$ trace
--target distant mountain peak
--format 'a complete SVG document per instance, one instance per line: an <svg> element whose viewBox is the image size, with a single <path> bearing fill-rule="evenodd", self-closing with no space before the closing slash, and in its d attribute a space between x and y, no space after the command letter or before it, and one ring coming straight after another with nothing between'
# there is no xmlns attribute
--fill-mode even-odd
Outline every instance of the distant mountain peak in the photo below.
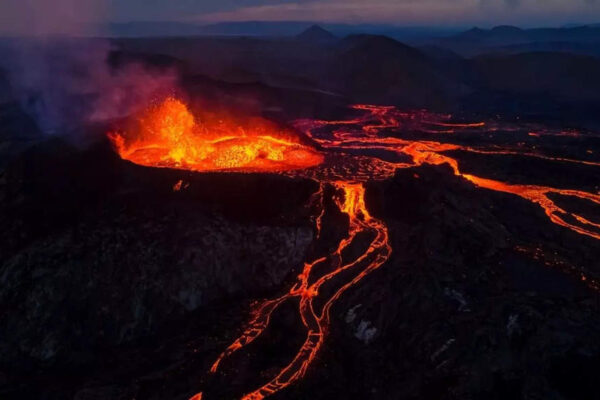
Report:
<svg viewBox="0 0 600 400"><path fill-rule="evenodd" d="M492 40L500 38L513 37L521 37L526 34L526 31L520 28L514 26L508 25L500 25L502 26L497 26L490 29L481 29L476 27L462 33L456 36L463 39L474 40Z"/></svg>
<svg viewBox="0 0 600 400"><path fill-rule="evenodd" d="M337 37L330 32L318 25L313 25L308 28L298 35L296 38L303 41L312 42L320 42L320 43L336 41Z"/></svg>
<svg viewBox="0 0 600 400"><path fill-rule="evenodd" d="M499 25L501 26L497 26L492 29L492 32L520 32L524 31L522 29L515 26L507 25Z"/></svg>
<svg viewBox="0 0 600 400"><path fill-rule="evenodd" d="M478 27L474 27L463 33L481 33L485 32L485 30Z"/></svg>
<svg viewBox="0 0 600 400"><path fill-rule="evenodd" d="M482 37L488 33L484 30L478 27L474 27L464 32L458 34L457 37L470 38L478 38Z"/></svg>

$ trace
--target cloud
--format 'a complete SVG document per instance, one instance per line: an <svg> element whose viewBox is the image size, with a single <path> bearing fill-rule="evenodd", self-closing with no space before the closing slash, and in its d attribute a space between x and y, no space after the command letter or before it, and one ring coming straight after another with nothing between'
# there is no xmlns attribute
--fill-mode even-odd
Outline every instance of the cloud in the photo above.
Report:
<svg viewBox="0 0 600 400"><path fill-rule="evenodd" d="M511 8L516 8L521 5L522 1L520 0L499 0L501 1L493 0L480 0L481 5L499 4L497 3L499 3Z"/></svg>
<svg viewBox="0 0 600 400"><path fill-rule="evenodd" d="M27 113L34 119L41 130L48 133L63 133L84 123L103 122L126 115L146 106L157 93L175 90L177 79L175 72L150 70L138 64L130 64L118 69L111 68L107 62L113 48L108 40L79 38L79 36L94 34L100 23L104 22L107 0L1 0L0 22L6 33L16 36L9 41L3 41L0 50L0 70L7 75L13 94Z"/></svg>
<svg viewBox="0 0 600 400"><path fill-rule="evenodd" d="M49 32L89 33L96 23L111 21L151 21L180 20L211 21L260 20L298 20L395 23L408 25L423 24L519 23L540 23L546 24L577 21L588 22L600 19L600 3L596 0L243 0L41 0L0 0L0 32L9 30L31 34L45 34Z"/></svg>
<svg viewBox="0 0 600 400"><path fill-rule="evenodd" d="M310 0L290 2L254 5L212 12L195 14L194 19L198 21L214 22L220 21L273 20L307 20L325 22L380 22L407 25L438 24L445 25L468 24L495 24L499 23L544 24L563 23L568 20L592 21L600 17L600 7L596 3L589 0L544 0L542 4L541 0L361 0Z"/></svg>
<svg viewBox="0 0 600 400"><path fill-rule="evenodd" d="M0 5L0 33L14 35L40 36L47 35L92 35L100 23L106 20L108 11L106 0L54 0L50 1L40 0L1 0Z"/></svg>
<svg viewBox="0 0 600 400"><path fill-rule="evenodd" d="M282 5L288 3L292 3L298 0L182 0L111 0L111 6L110 10L114 20L122 21L137 20L159 20L159 21L184 19L191 15L207 14L234 10L239 8L263 6L266 5ZM312 0L301 0L301 2L306 1L314 1Z"/></svg>
<svg viewBox="0 0 600 400"><path fill-rule="evenodd" d="M37 0L0 0L0 30L31 34L43 34L61 32L89 34L95 23L111 21L164 21L169 20L202 21L281 20L306 20L336 22L381 22L407 25L438 24L444 25L469 24L493 24L502 23L547 25L568 22L591 22L600 19L600 2L596 0L243 0Z"/></svg>
<svg viewBox="0 0 600 400"><path fill-rule="evenodd" d="M477 0L449 0L445 1L435 0L361 0L327 0L325 1L308 1L245 7L229 11L210 13L196 16L196 20L207 21L278 20L296 20L330 22L334 21L357 22L383 22L414 23L454 21L471 14L474 8L469 6L476 4Z"/></svg>
<svg viewBox="0 0 600 400"><path fill-rule="evenodd" d="M521 4L521 0L504 0L505 4L510 7L517 7Z"/></svg>

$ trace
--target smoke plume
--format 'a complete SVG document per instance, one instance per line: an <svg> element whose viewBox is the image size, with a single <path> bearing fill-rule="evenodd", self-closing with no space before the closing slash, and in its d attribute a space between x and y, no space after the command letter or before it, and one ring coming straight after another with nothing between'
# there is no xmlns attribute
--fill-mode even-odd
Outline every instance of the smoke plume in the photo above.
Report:
<svg viewBox="0 0 600 400"><path fill-rule="evenodd" d="M148 68L140 63L132 63L117 67L108 62L114 47L108 39L94 38L104 18L103 0L57 0L50 2L43 0L8 0L2 7L3 15L0 19L3 23L7 16L13 22L3 25L9 38L5 39L0 46L0 68L6 74L13 96L27 113L32 116L41 130L47 133L66 133L84 124L108 121L128 115L145 106L159 93L174 90L177 80L176 72Z"/></svg>

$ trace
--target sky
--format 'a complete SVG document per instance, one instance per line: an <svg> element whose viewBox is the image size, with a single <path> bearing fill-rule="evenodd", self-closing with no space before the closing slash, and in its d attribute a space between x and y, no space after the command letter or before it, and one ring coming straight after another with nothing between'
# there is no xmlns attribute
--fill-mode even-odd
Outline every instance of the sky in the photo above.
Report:
<svg viewBox="0 0 600 400"><path fill-rule="evenodd" d="M236 0L35 0L0 0L0 32L15 32L39 33L77 29L86 24L112 22L141 21L178 21L208 23L224 21L246 21L250 20L273 21L304 21L358 23L380 23L407 26L480 26L485 27L502 24L510 24L524 26L553 26L571 23L600 23L600 0Z"/></svg>

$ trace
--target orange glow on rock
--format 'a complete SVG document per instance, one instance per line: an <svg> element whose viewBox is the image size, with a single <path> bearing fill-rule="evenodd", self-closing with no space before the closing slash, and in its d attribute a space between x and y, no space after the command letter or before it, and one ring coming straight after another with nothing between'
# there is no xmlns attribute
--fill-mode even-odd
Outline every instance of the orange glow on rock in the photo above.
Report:
<svg viewBox="0 0 600 400"><path fill-rule="evenodd" d="M264 302L255 309L253 318L248 327L218 358L210 370L214 374L223 360L252 342L267 328L271 315L283 301L298 298L298 311L306 331L306 340L291 362L278 373L271 381L254 391L242 397L243 400L260 400L280 391L304 376L309 366L314 360L323 342L329 326L329 314L331 306L346 290L355 285L371 272L386 263L392 251L389 241L388 230L384 223L372 217L367 210L364 197L365 191L363 184L339 181L329 183L340 193L335 205L349 218L349 230L347 236L341 240L334 252L327 256L305 264L302 272L298 277L298 282L282 297ZM353 261L343 262L342 253L355 239L360 232L372 232L374 236L366 250ZM318 291L322 285L333 280L341 273L349 270L355 271L354 277L349 282L338 282L335 292L324 299ZM317 277L313 276L313 268L317 265L327 262L336 267L331 271ZM315 304L317 299L323 305L318 308ZM318 193L323 194L322 188Z"/></svg>
<svg viewBox="0 0 600 400"><path fill-rule="evenodd" d="M181 191L181 190L183 186L183 180L178 180L173 186L173 191L176 192Z"/></svg>
<svg viewBox="0 0 600 400"><path fill-rule="evenodd" d="M600 167L600 162L559 157L555 157L509 148L499 148L483 149L449 143L443 143L434 141L412 140L380 135L383 130L393 128L396 120L395 129L401 129L404 125L400 120L410 119L392 107L359 105L353 107L367 112L362 118L356 118L345 121L299 121L298 125L311 137L324 148L337 151L352 150L383 150L411 157L411 162L396 163L383 161L373 157L363 167L359 178L366 180L391 178L397 169L416 167L426 164L431 165L448 165L456 176L460 176L481 188L513 194L540 206L545 212L551 222L580 234L600 240L600 224L558 206L548 195L556 194L585 200L600 205L600 195L578 190L560 189L536 185L519 185L462 173L458 160L449 156L445 152L458 150L480 154L517 155L553 161ZM455 129L469 129L486 128L489 124L481 123L451 123L447 121L435 123L439 126L451 126ZM343 177L343 169L337 168L334 175L331 170L321 169L316 175L319 179ZM333 127L331 137L318 136L315 131L328 126ZM429 115L427 122L421 117L427 113L419 112L417 116L420 124L431 124L430 120L435 120L435 116ZM547 133L553 135L563 135L563 131ZM568 131L574 136L577 132Z"/></svg>
<svg viewBox="0 0 600 400"><path fill-rule="evenodd" d="M290 132L286 132L265 120L253 119L248 127L241 126L225 118L201 118L197 121L186 105L176 98L170 97L159 104L150 107L138 121L137 127L121 132L111 132L109 136L118 153L122 158L143 166L175 168L196 171L209 171L272 172L306 168L321 163L323 158L314 148L300 142L297 136Z"/></svg>
<svg viewBox="0 0 600 400"><path fill-rule="evenodd" d="M560 206L552 199L553 195L576 198L600 206L600 194L535 185L514 184L468 174L461 170L459 161L448 153L452 151L540 158L549 162L566 162L598 167L600 162L556 157L519 148L525 145L498 147L474 147L428 140L411 140L399 137L399 133L406 131L446 136L458 133L477 134L495 132L503 129L511 133L517 128L500 126L497 122L453 122L452 115L438 115L424 110L407 112L389 106L355 105L352 110L363 114L350 119L333 121L313 120L297 121L296 127L321 147L327 157L301 141L298 136L280 129L264 120L256 120L242 127L228 118L212 119L202 114L196 119L186 105L175 98L167 98L164 102L152 107L139 119L137 128L108 135L121 157L140 165L203 171L276 172L296 177L312 178L320 184L310 200L318 241L320 237L325 212L324 194L334 192L334 205L348 218L348 231L335 247L314 261L305 263L293 286L280 297L263 301L254 306L247 328L217 358L210 368L210 373L216 373L227 358L253 342L268 328L272 314L285 302L293 299L306 333L304 343L286 366L278 371L270 381L244 396L243 400L261 400L282 390L303 377L323 344L330 324L330 309L343 293L386 262L392 253L387 226L369 213L365 201L365 182L388 179L400 168L411 168L426 165L448 165L453 174L466 180L477 187L518 196L542 208L551 223L585 236L600 240L600 224ZM349 246L366 237L371 238L366 249L349 261L342 255ZM576 137L578 132L548 131L536 128L527 134L535 138L547 135ZM596 278L581 274L579 278L594 290L600 290ZM396 161L373 155L384 152L394 155ZM180 180L172 189L178 191L188 187ZM563 270L570 270L558 262L547 261ZM201 391L189 400L202 400ZM415 179L421 179L419 174L413 173ZM327 290L320 290L327 283Z"/></svg>

